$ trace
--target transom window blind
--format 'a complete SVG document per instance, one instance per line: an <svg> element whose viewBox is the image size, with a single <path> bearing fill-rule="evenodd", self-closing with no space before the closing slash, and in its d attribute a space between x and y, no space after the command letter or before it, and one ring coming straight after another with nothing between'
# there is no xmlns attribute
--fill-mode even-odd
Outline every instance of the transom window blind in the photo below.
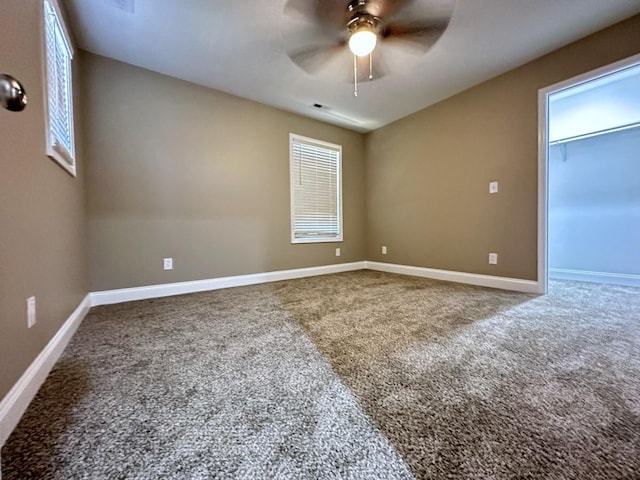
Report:
<svg viewBox="0 0 640 480"><path fill-rule="evenodd" d="M47 153L69 170L75 173L75 163L71 77L71 65L72 53L69 41L64 30L56 9L49 0L44 0L46 44L48 115L48 126Z"/></svg>
<svg viewBox="0 0 640 480"><path fill-rule="evenodd" d="M290 141L291 194L292 206L292 243L342 241L341 186L341 146L327 143L291 134Z"/></svg>

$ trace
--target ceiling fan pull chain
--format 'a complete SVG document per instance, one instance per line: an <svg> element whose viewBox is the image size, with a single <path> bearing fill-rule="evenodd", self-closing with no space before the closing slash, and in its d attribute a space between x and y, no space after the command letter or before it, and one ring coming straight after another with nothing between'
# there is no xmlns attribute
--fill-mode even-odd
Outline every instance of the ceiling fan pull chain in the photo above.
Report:
<svg viewBox="0 0 640 480"><path fill-rule="evenodd" d="M369 68L370 66L369 73L369 80L371 80L373 79L372 66L372 53L373 53L372 51L369 55Z"/></svg>
<svg viewBox="0 0 640 480"><path fill-rule="evenodd" d="M358 95L358 90L357 81L358 83L357 76L357 58L355 54L353 55L354 61L354 96L357 97Z"/></svg>

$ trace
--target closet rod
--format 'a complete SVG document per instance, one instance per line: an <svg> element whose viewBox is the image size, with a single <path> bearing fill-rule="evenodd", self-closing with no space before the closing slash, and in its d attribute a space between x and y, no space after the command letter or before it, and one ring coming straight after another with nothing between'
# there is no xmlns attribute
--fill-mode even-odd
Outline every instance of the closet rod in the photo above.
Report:
<svg viewBox="0 0 640 480"><path fill-rule="evenodd" d="M553 141L549 142L549 146L551 146L589 138L605 134L617 132L639 127L640 127L640 122L635 122L612 128L606 129L566 138Z"/></svg>

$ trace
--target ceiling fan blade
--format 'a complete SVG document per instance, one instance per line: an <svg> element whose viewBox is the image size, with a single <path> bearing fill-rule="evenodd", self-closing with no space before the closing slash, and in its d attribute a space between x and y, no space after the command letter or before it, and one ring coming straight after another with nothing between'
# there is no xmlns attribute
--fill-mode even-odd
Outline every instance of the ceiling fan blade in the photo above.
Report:
<svg viewBox="0 0 640 480"><path fill-rule="evenodd" d="M369 14L388 20L390 19L401 10L407 7L417 0L368 0L367 3L366 9Z"/></svg>
<svg viewBox="0 0 640 480"><path fill-rule="evenodd" d="M396 41L403 42L407 45L423 53L433 46L437 42L444 32L449 24L450 18L436 19L419 22L393 22L385 26L381 35L385 41Z"/></svg>
<svg viewBox="0 0 640 480"><path fill-rule="evenodd" d="M288 0L284 8L284 13L291 16L300 16L310 21L315 20L315 12L317 8L318 0Z"/></svg>
<svg viewBox="0 0 640 480"><path fill-rule="evenodd" d="M331 59L344 50L345 42L342 41L332 45L314 45L300 48L289 53L289 56L293 62L308 73L314 73L322 67L322 64L329 62Z"/></svg>
<svg viewBox="0 0 640 480"><path fill-rule="evenodd" d="M380 79L386 76L391 72L383 57L380 52L376 53L374 51L373 60L373 76L372 80Z"/></svg>
<svg viewBox="0 0 640 480"><path fill-rule="evenodd" d="M333 31L344 30L345 26L349 19L346 3L342 0L288 0L284 8L284 13L293 16L299 16L310 22L322 27Z"/></svg>
<svg viewBox="0 0 640 480"><path fill-rule="evenodd" d="M388 75L390 71L387 64L384 60L378 48L373 52L372 63L372 69L370 70L369 56L356 57L357 64L358 84L362 85L372 81L378 80ZM353 54L349 52L345 56L340 58L340 71L344 73L342 78L347 83L353 84L354 80L354 73ZM371 70L372 78L368 78Z"/></svg>
<svg viewBox="0 0 640 480"><path fill-rule="evenodd" d="M357 57L358 82L361 83L381 79L389 73L389 70L378 48L373 53L370 65L370 60L369 56ZM353 73L352 71L349 80L353 83ZM372 78L369 78L370 72L372 73Z"/></svg>

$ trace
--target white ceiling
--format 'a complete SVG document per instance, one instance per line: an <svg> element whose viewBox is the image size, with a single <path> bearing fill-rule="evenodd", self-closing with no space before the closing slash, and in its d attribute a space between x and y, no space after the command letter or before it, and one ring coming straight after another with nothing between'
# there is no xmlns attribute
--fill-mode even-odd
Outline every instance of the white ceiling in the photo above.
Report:
<svg viewBox="0 0 640 480"><path fill-rule="evenodd" d="M421 109L587 35L640 12L640 0L456 0L453 18L443 36L425 55L383 45L382 52L389 74L382 78L361 84L358 98L353 95L351 58L346 50L338 59L311 76L292 62L287 53L317 37L318 30L303 18L285 11L285 0L64 0L79 47L94 53L283 109L363 132L370 131ZM419 18L440 0L416 0L406 13L409 18ZM337 0L308 0L331 4L342 3ZM315 102L327 106L322 111L312 108Z"/></svg>

